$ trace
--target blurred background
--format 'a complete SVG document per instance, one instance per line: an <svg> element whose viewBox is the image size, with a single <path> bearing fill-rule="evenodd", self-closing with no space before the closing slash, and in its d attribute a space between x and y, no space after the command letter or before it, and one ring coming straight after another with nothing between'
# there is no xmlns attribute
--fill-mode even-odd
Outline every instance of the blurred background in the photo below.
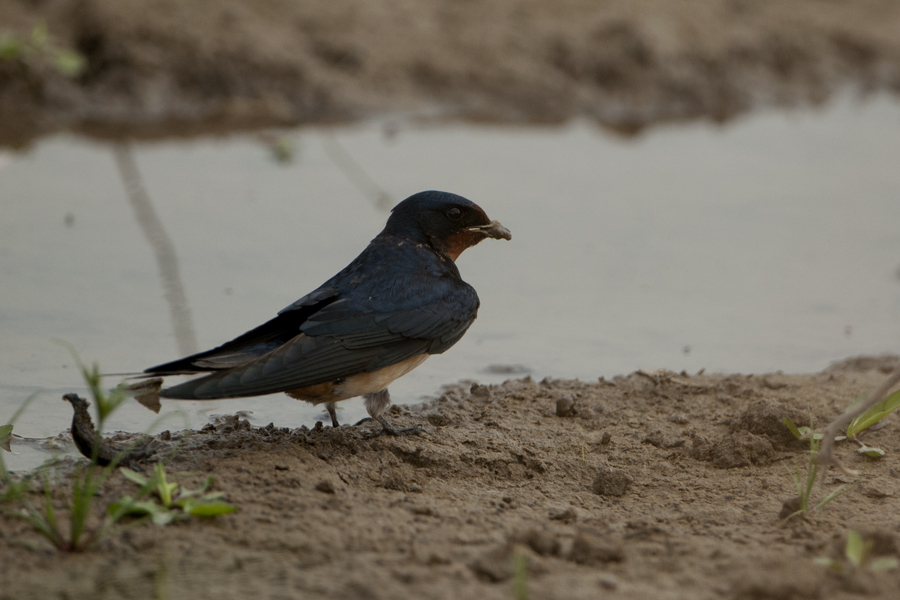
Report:
<svg viewBox="0 0 900 600"><path fill-rule="evenodd" d="M34 392L40 394L16 424L16 433L33 438L55 437L71 419L60 394L85 389L62 339L106 373L134 372L226 341L269 318L342 268L380 231L392 205L418 190L440 189L466 195L514 232L512 242L485 242L460 257L460 271L482 297L479 319L459 344L391 386L395 403L417 402L460 380L493 383L520 376L593 379L641 370L812 373L851 355L896 352L900 330L900 155L900 5L890 1L691 1L318 2L226 0L5 0L0 12L0 423ZM182 415L153 425L156 416L133 403L116 413L111 426L132 431L202 426L212 414L248 411L252 423L295 427L326 418L323 411L280 395L255 399L163 404L163 414L182 408ZM364 417L361 400L341 404L342 423ZM28 464L42 444L17 444L18 460Z"/></svg>

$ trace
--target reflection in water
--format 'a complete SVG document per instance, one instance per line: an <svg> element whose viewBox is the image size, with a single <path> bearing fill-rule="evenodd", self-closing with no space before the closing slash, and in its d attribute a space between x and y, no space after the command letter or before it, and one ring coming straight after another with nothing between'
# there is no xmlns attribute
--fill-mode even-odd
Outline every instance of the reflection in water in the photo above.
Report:
<svg viewBox="0 0 900 600"><path fill-rule="evenodd" d="M129 200L134 211L138 223L154 252L164 292L164 296L169 306L173 329L179 353L186 356L198 352L198 345L189 307L180 277L178 262L174 246L166 233L141 180L139 171L130 146L126 141L114 145L114 155Z"/></svg>
<svg viewBox="0 0 900 600"><path fill-rule="evenodd" d="M329 158L341 171L366 197L370 198L376 208L382 211L387 211L391 209L393 204L391 196L380 186L374 180L340 143L333 132L329 130L322 135L322 146Z"/></svg>

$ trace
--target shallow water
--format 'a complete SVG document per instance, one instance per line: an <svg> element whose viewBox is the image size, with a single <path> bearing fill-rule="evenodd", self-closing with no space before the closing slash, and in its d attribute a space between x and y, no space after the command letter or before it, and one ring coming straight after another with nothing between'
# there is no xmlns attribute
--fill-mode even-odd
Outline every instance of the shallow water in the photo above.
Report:
<svg viewBox="0 0 900 600"><path fill-rule="evenodd" d="M151 205L176 253L184 295L200 350L217 345L259 324L342 268L381 230L390 205L421 189L444 189L470 197L513 232L513 242L486 241L459 258L462 276L477 289L483 303L478 320L459 344L391 386L394 402L412 402L462 378L496 383L526 369L534 376L594 378L644 369L810 372L853 354L898 351L900 321L900 104L882 96L863 103L845 99L818 111L757 113L723 127L705 124L659 127L635 139L621 139L581 122L558 128L419 127L380 122L331 130L303 129L282 133L296 147L291 163L279 163L257 135L135 145L131 151ZM73 344L87 361L98 360L105 372L133 372L180 356L155 256L127 196L112 145L64 135L45 139L24 153L0 154L0 423L33 391L43 391L16 424L16 433L33 438L53 436L66 427L72 412L59 399L63 392L84 390L71 358L55 337ZM157 416L132 403L118 412L109 426L134 431L204 425L210 414L249 410L253 423L297 426L327 419L320 409L280 396L214 402L164 402L163 413L183 408L183 416L152 425ZM19 442L6 462L16 469L44 456ZM351 422L365 415L360 399L342 402L341 421Z"/></svg>

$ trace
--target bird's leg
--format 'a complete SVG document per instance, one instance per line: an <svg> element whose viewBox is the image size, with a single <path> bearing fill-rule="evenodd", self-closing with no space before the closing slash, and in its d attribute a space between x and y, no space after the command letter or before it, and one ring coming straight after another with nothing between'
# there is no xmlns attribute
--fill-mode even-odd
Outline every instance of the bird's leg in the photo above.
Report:
<svg viewBox="0 0 900 600"><path fill-rule="evenodd" d="M336 416L336 402L329 402L325 403L326 410L331 418L333 428L339 428L340 426Z"/></svg>
<svg viewBox="0 0 900 600"><path fill-rule="evenodd" d="M382 425L382 429L381 434L386 433L397 436L401 435L416 434L421 432L420 425L418 424L412 427L397 429L386 420L383 414L390 405L390 396L387 388L376 392L364 395L366 410L371 417Z"/></svg>

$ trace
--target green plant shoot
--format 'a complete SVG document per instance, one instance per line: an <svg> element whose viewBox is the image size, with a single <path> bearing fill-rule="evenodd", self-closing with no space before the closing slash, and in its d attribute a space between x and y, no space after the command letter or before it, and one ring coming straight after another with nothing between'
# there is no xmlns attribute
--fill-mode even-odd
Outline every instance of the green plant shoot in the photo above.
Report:
<svg viewBox="0 0 900 600"><path fill-rule="evenodd" d="M0 426L0 448L8 452L11 452L10 442L13 429L13 424L8 424L6 425Z"/></svg>
<svg viewBox="0 0 900 600"><path fill-rule="evenodd" d="M789 417L783 417L782 420L797 440L798 439L806 439L812 431L811 427L803 426L797 427ZM822 439L822 435L813 433L812 437L819 439Z"/></svg>
<svg viewBox="0 0 900 600"><path fill-rule="evenodd" d="M65 507L68 512L69 531L65 534L60 526L53 500L59 487L50 476L50 465L45 465L40 471L43 493L42 502L33 503L27 498L35 476L28 476L16 482L12 480L0 455L0 475L6 484L6 488L1 498L5 504L19 504L18 508L1 508L7 515L26 522L57 549L64 552L83 551L107 534L109 530L125 513L118 511L110 511L102 517L98 524L89 527L92 503L114 468L118 460L102 470L92 466L76 468L71 481L71 487L65 495ZM98 408L100 429L108 415L122 403L115 391L107 398L102 389L99 367L95 364L92 370L85 368L74 349L65 342L79 366L97 406L103 406L102 412ZM30 396L16 412L8 425L12 424L30 402L36 397L36 393Z"/></svg>
<svg viewBox="0 0 900 600"><path fill-rule="evenodd" d="M891 394L886 397L886 398L852 421L848 427L847 432L847 438L854 438L861 433L875 425L900 406L900 390ZM862 394L854 400L851 406L855 405L864 398L867 394Z"/></svg>
<svg viewBox="0 0 900 600"><path fill-rule="evenodd" d="M59 73L67 77L78 77L85 69L88 63L81 54L73 50L60 47L53 43L46 25L42 23L33 28L30 38L22 39L12 34L0 32L0 60L17 60L30 67L42 64L50 64Z"/></svg>
<svg viewBox="0 0 900 600"><path fill-rule="evenodd" d="M869 446L860 441L859 436L866 431L877 427L883 423L883 419L900 406L900 390L898 390L849 423L845 436L837 436L834 440L839 441L850 439L861 445L857 452L871 458L881 458L885 456L885 451L879 448ZM801 439L812 438L818 440L822 440L822 434L813 432L811 427L797 427L789 418L785 417L782 420L796 438ZM849 408L857 404L866 397L868 393L862 393L847 407Z"/></svg>
<svg viewBox="0 0 900 600"><path fill-rule="evenodd" d="M800 509L786 518L790 519L798 515L818 510L856 485L855 483L841 486L833 491L810 510L810 500L817 477L819 468L818 461L818 454L821 436L810 435L808 439L810 444L809 455L805 477L802 468L798 467L792 475L800 501ZM800 437L802 430L812 431L812 418L809 427L798 428L787 418L782 419L796 437Z"/></svg>
<svg viewBox="0 0 900 600"><path fill-rule="evenodd" d="M847 564L854 569L867 569L872 571L897 569L900 565L900 561L895 557L872 557L873 540L864 540L858 532L851 530L848 534L847 540L844 550L844 556L846 563L826 557L814 559L815 563L838 572L845 572Z"/></svg>
<svg viewBox="0 0 900 600"><path fill-rule="evenodd" d="M124 383L121 383L107 394L102 385L102 376L98 362L94 362L90 369L85 365L72 345L62 340L55 340L61 345L68 349L90 391L97 414L97 436L102 435L105 421L128 397L127 389Z"/></svg>
<svg viewBox="0 0 900 600"><path fill-rule="evenodd" d="M161 463L156 463L152 477L148 478L125 467L119 469L125 477L141 487L136 498L128 497L110 505L109 511L118 511L137 516L149 516L153 524L166 525L177 519L186 518L190 516L203 517L210 517L227 514L235 511L236 507L220 500L222 492L206 492L215 480L211 477L207 478L199 488L193 490L183 487L176 495L178 484L168 482L164 468ZM146 498L154 494L159 502Z"/></svg>
<svg viewBox="0 0 900 600"><path fill-rule="evenodd" d="M514 551L512 556L513 566L513 589L515 600L527 600L528 596L528 555L522 549L517 547Z"/></svg>

